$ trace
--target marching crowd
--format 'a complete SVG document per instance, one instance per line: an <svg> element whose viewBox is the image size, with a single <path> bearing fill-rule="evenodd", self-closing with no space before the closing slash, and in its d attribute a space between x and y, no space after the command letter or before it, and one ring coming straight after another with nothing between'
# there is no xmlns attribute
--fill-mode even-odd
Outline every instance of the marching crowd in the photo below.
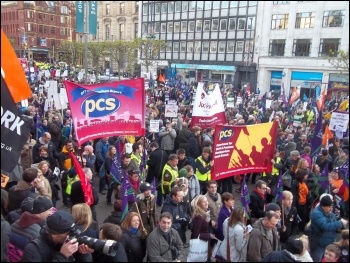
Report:
<svg viewBox="0 0 350 263"><path fill-rule="evenodd" d="M250 194L249 215L234 198L233 191L241 192L241 186L235 190L233 185L244 183L235 176L216 181L212 179L211 170L214 165L213 150L215 127L204 129L191 125L193 87L197 83L185 84L178 83L172 87L161 85L147 91L146 136L132 136L106 137L84 143L80 148L75 141L70 110L58 111L51 107L44 113L44 93L39 95L34 92L27 108L19 108L25 117L33 120L31 133L13 172L9 174L10 180L1 191L1 261L73 261L92 262L193 261L278 262L348 262L349 238L349 200L348 177L343 168L349 160L349 137L334 140L320 148L315 155L311 150L311 140L314 135L316 116L309 106L305 112L298 104L295 108L287 109L276 99L270 109L261 109L260 99L248 92L222 88L222 95L242 96L243 102L236 107L226 109L227 125L251 125L275 120L279 127L276 149L272 160L273 168L270 173L254 173L246 175L246 180L253 184L254 188ZM83 188L72 155L76 156L92 188L94 202L90 206L85 203ZM131 198L126 205L122 199L126 194L123 180L117 180L113 172L115 159L120 160L121 174L129 179ZM96 206L100 201L111 205L111 214L102 222L97 222ZM170 119L165 117L165 105L168 100L177 100L179 107L178 118ZM288 180L284 181L282 199L277 199L279 176L282 172ZM149 131L149 120L159 120L159 132ZM339 105L334 101L327 101L324 114L333 110ZM55 207L60 198L70 212ZM93 175L99 177L99 185L95 188L92 182ZM329 173L325 181L321 175L326 169ZM323 130L329 120L323 119ZM33 85L46 80L44 76ZM190 240L185 236L190 230ZM122 209L128 207L128 214Z"/></svg>

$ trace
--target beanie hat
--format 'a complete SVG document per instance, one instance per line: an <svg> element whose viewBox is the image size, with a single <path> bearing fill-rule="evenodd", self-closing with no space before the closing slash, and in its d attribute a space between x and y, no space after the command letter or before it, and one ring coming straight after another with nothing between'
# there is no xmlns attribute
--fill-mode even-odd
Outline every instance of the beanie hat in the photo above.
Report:
<svg viewBox="0 0 350 263"><path fill-rule="evenodd" d="M265 212L272 211L276 211L274 212L279 211L281 210L281 209L279 205L275 203L270 203L266 205Z"/></svg>
<svg viewBox="0 0 350 263"><path fill-rule="evenodd" d="M22 213L27 212L32 212L33 207L33 203L34 199L31 197L26 197L22 202L20 206L21 211Z"/></svg>
<svg viewBox="0 0 350 263"><path fill-rule="evenodd" d="M75 221L72 215L69 213L63 210L58 210L58 211L49 216L46 220L46 224L49 230L53 231L59 234L67 233L71 231L74 227L75 225Z"/></svg>
<svg viewBox="0 0 350 263"><path fill-rule="evenodd" d="M178 175L180 177L187 177L188 176L188 172L186 168L183 168L179 170Z"/></svg>
<svg viewBox="0 0 350 263"><path fill-rule="evenodd" d="M48 210L52 208L53 206L52 201L49 199L45 197L40 196L35 199L34 199L33 203L33 207L32 212L34 214L39 214Z"/></svg>
<svg viewBox="0 0 350 263"><path fill-rule="evenodd" d="M145 182L143 183L141 183L139 188L141 193L144 193L146 191L151 190L151 185L149 183Z"/></svg>
<svg viewBox="0 0 350 263"><path fill-rule="evenodd" d="M324 196L320 201L320 205L323 206L332 206L333 204L333 200L327 195L328 196Z"/></svg>

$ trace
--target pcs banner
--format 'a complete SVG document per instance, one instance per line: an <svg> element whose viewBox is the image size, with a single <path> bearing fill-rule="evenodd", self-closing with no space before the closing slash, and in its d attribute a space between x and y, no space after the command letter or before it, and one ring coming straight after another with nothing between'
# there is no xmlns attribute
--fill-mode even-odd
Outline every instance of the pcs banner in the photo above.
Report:
<svg viewBox="0 0 350 263"><path fill-rule="evenodd" d="M218 125L215 127L216 135L214 142L213 153L215 162L212 173L212 177L214 180L218 180L236 175L240 175L253 172L271 172L272 168L271 160L273 157L274 151L276 147L277 129L277 122L270 122L268 123L244 126L236 126Z"/></svg>
<svg viewBox="0 0 350 263"><path fill-rule="evenodd" d="M125 135L141 136L145 136L145 125L144 116L145 112L144 97L145 99L144 78L112 82L94 85L83 85L75 83L69 81L65 81L65 85L72 114L76 137L79 145L85 142L96 138Z"/></svg>

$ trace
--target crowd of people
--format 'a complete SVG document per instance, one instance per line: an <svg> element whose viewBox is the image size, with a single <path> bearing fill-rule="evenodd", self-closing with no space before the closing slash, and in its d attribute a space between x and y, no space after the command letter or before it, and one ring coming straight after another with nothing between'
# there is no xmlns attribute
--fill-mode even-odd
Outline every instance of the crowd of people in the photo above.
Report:
<svg viewBox="0 0 350 263"><path fill-rule="evenodd" d="M286 109L278 100L274 100L270 109L261 109L260 98L244 90L221 87L222 96L243 97L243 102L232 108L226 108L227 125L251 125L272 121L278 122L278 135L275 153L271 161L273 168L270 173L254 173L246 175L246 180L254 186L250 194L249 215L234 198L234 191L240 192L240 182L231 177L216 181L212 177L211 171L215 164L213 153L215 126L205 129L191 124L192 98L196 83L178 83L172 86L161 85L147 90L146 126L147 130L145 136L130 136L106 137L86 142L78 148L75 138L70 108L58 112L54 107L44 111L45 91L39 95L35 87L50 79L43 74L39 79L33 81L33 95L25 108L18 106L23 116L32 120L32 129L13 172L9 173L10 180L1 191L2 261L67 261L98 262L187 261L187 248L191 253L191 240L199 238L208 244L207 260L225 260L233 262L259 261L268 262L292 261L313 262L348 262L349 238L348 224L349 210L349 191L343 168L349 158L349 138L336 139L320 148L315 155L311 150L311 140L314 135L316 116L309 105L304 112L298 104L296 108ZM115 159L120 160L120 166L123 177L127 177L134 199L127 202L128 214L123 209L124 181L117 180L112 171ZM77 170L71 156L76 156L83 171L92 188L94 202L87 206ZM111 213L102 223L97 220L96 205L105 201L111 208ZM176 100L179 106L178 117L171 119L165 117L165 106L168 100ZM281 201L276 199L278 180L281 173L290 175L290 184L284 184ZM149 125L152 119L159 120L159 132L150 132ZM323 113L333 111L337 106L334 101L327 101ZM325 169L329 172L326 184L320 182ZM60 200L67 209L58 208L56 202ZM100 183L96 187L92 182L94 175ZM323 118L323 130L329 121ZM186 235L190 230L190 240Z"/></svg>

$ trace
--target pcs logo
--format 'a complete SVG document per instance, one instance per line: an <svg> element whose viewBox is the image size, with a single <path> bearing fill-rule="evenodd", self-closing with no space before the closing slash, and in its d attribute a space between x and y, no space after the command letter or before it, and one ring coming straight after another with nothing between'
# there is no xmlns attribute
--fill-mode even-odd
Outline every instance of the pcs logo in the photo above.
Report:
<svg viewBox="0 0 350 263"><path fill-rule="evenodd" d="M96 118L106 116L111 114L117 111L120 107L120 101L115 97L111 96L108 94L94 94L92 95L87 97L83 102L81 106L81 110L84 115L88 118Z"/></svg>
<svg viewBox="0 0 350 263"><path fill-rule="evenodd" d="M220 131L219 131L218 135L219 141L223 141L227 140L233 136L234 132L231 127L226 127L224 128Z"/></svg>

